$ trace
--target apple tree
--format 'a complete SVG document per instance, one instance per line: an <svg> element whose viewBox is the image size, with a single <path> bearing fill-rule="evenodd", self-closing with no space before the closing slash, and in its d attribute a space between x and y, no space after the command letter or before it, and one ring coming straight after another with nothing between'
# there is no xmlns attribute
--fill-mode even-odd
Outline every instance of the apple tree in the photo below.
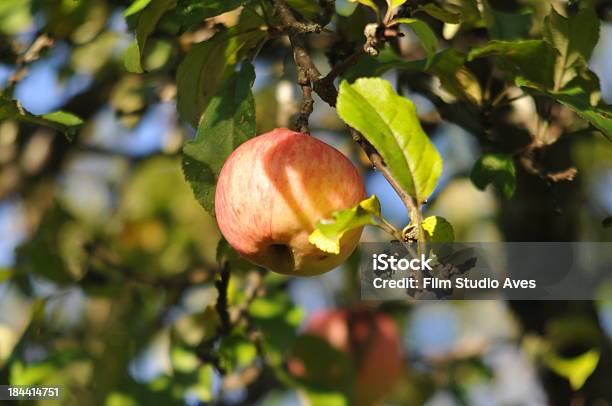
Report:
<svg viewBox="0 0 612 406"><path fill-rule="evenodd" d="M0 224L3 242L0 246L0 385L62 385L65 404L208 404L415 405L444 400L459 404L476 403L483 387L496 403L605 404L612 401L612 338L609 300L532 302L526 301L425 304L359 301L359 238L413 244L420 253L428 242L469 241L611 241L609 177L612 170L612 118L609 63L612 9L605 1L473 0L5 0L0 6ZM521 384L504 391L508 376Z"/></svg>

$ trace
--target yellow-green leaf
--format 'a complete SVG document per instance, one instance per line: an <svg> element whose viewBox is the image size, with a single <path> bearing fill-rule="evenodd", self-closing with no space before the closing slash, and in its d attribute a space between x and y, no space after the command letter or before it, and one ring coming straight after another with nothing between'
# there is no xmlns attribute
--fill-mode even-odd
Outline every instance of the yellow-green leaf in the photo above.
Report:
<svg viewBox="0 0 612 406"><path fill-rule="evenodd" d="M344 80L341 84L337 105L338 113L345 123L359 131L376 149L382 156L387 166L401 187L419 203L424 202L434 190L442 170L442 159L421 126L417 115L416 108L412 101L395 93L389 82L378 78L362 78L350 84Z"/></svg>
<svg viewBox="0 0 612 406"><path fill-rule="evenodd" d="M560 357L554 353L550 353L544 357L544 361L549 368L559 375L564 377L569 380L573 390L579 390L595 370L600 358L600 351L593 349L574 358L569 359Z"/></svg>
<svg viewBox="0 0 612 406"><path fill-rule="evenodd" d="M349 231L370 224L376 224L374 217L380 217L380 204L376 196L373 195L352 208L339 211L332 214L332 219L324 219L318 222L316 228L309 237L309 242L321 250L329 253L340 254L340 241L344 234Z"/></svg>
<svg viewBox="0 0 612 406"><path fill-rule="evenodd" d="M388 6L390 10L393 10L399 7L405 3L406 3L407 0L386 0Z"/></svg>

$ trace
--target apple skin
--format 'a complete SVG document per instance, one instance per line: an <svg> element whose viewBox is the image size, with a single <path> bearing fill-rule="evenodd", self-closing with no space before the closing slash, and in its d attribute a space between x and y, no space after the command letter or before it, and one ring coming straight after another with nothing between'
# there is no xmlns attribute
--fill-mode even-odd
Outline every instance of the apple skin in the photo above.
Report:
<svg viewBox="0 0 612 406"><path fill-rule="evenodd" d="M318 221L331 217L332 212L353 207L366 197L362 179L354 165L339 151L312 136L281 128L256 137L239 146L226 161L220 173L215 193L215 212L218 225L223 235L232 247L245 258L256 264L281 274L307 276L324 273L338 266L352 253L359 241L363 228L351 230L344 235L340 243L340 253L336 255L323 252L310 243L308 239Z"/></svg>
<svg viewBox="0 0 612 406"><path fill-rule="evenodd" d="M308 321L304 330L304 334L310 334L321 338L328 342L331 346L348 355L356 372L354 384L355 404L363 406L375 404L389 392L401 376L403 372L403 355L399 332L394 320L386 314L365 309L350 310L344 309L333 309L314 313ZM289 360L288 368L294 375L304 378L308 373L299 360Z"/></svg>

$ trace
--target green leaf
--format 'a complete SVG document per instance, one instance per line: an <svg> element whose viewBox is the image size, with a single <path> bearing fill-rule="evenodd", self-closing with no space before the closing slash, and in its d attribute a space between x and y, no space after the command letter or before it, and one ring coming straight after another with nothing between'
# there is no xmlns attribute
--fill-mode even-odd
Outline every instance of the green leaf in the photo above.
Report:
<svg viewBox="0 0 612 406"><path fill-rule="evenodd" d="M570 109L583 119L588 122L604 134L610 140L612 140L612 110L609 106L602 103L595 105L591 105L591 96L587 91L584 86L574 86L563 89L559 91L548 90L520 80L517 84L545 95L549 96Z"/></svg>
<svg viewBox="0 0 612 406"><path fill-rule="evenodd" d="M292 9L297 11L307 19L315 20L320 17L323 12L318 2L310 0L286 0L287 3Z"/></svg>
<svg viewBox="0 0 612 406"><path fill-rule="evenodd" d="M359 59L358 63L346 72L344 78L351 83L359 77L380 76L392 69L398 69L406 71L426 71L438 77L443 88L457 98L479 105L482 100L482 91L478 80L473 73L465 67L465 56L451 47L435 54L433 60L426 70L427 60L406 61L398 55L388 46L382 49L377 57L366 55Z"/></svg>
<svg viewBox="0 0 612 406"><path fill-rule="evenodd" d="M223 337L219 350L220 361L223 368L230 372L231 372L237 369L246 367L253 362L257 355L257 349L254 343L247 338L239 334L235 333L227 337Z"/></svg>
<svg viewBox="0 0 612 406"><path fill-rule="evenodd" d="M419 39L427 55L427 68L431 63L435 54L438 40L436 36L428 25L424 22L420 20L411 18L400 18L392 21L389 25L402 24L407 24Z"/></svg>
<svg viewBox="0 0 612 406"><path fill-rule="evenodd" d="M531 12L527 11L520 13L507 13L498 11L492 8L487 0L483 0L483 16L491 37L492 39L507 40L519 39L526 37L532 25L532 16Z"/></svg>
<svg viewBox="0 0 612 406"><path fill-rule="evenodd" d="M440 243L453 242L455 238L454 230L452 226L445 218L438 216L430 216L423 220L421 225L427 234L427 240L436 243Z"/></svg>
<svg viewBox="0 0 612 406"><path fill-rule="evenodd" d="M461 22L462 17L460 13L455 13L441 8L433 3L427 3L429 4L422 5L417 8L418 11L422 11L434 18L440 21L450 24L457 24Z"/></svg>
<svg viewBox="0 0 612 406"><path fill-rule="evenodd" d="M49 127L61 132L70 140L79 128L83 125L83 121L78 117L70 113L62 111L58 111L42 115L34 115L25 110L17 100L13 100L0 95L0 122L11 119L30 124Z"/></svg>
<svg viewBox="0 0 612 406"><path fill-rule="evenodd" d="M600 351L593 349L574 358L569 359L560 357L553 353L550 353L544 357L544 361L549 368L559 375L568 379L572 387L575 391L580 389L595 370L599 362L600 356Z"/></svg>
<svg viewBox="0 0 612 406"><path fill-rule="evenodd" d="M134 73L142 73L143 71L141 63L148 37L152 34L159 21L164 14L176 6L176 0L152 0L142 8L142 11L138 17L138 21L136 27L136 43L132 44L126 53L124 64L127 70Z"/></svg>
<svg viewBox="0 0 612 406"><path fill-rule="evenodd" d="M574 17L566 18L557 13L553 7L551 7L551 13L544 19L543 32L544 39L558 51L559 55L555 64L555 88L559 89L571 80L575 75L575 71L571 68L580 63L580 59L588 61L599 38L600 21L595 11L591 8L582 8Z"/></svg>
<svg viewBox="0 0 612 406"><path fill-rule="evenodd" d="M189 183L198 201L214 217L214 198L217 179L224 162L239 145L256 135L255 103L251 88L255 79L254 67L248 63L244 63L240 71L234 73L225 80L203 114L195 138L183 147L183 170L186 179Z"/></svg>
<svg viewBox="0 0 612 406"><path fill-rule="evenodd" d="M475 186L482 190L484 190L488 184L492 183L501 191L505 198L510 199L514 194L516 186L516 170L512 156L504 154L485 154L476 162L472 170L470 177Z"/></svg>
<svg viewBox="0 0 612 406"><path fill-rule="evenodd" d="M547 87L551 87L553 83L553 77L554 63L556 56L555 50L545 41L539 40L501 41L494 40L490 42L483 47L473 49L468 55L468 61L483 57L492 56L498 67L516 78L521 78Z"/></svg>
<svg viewBox="0 0 612 406"><path fill-rule="evenodd" d="M353 392L353 384L355 380L355 367L347 354L333 347L329 342L318 336L306 333L297 337L289 353L289 362L294 365L299 365L302 372L299 376L290 376L288 384L297 389L307 398L310 405L314 406L349 405L349 394Z"/></svg>
<svg viewBox="0 0 612 406"><path fill-rule="evenodd" d="M263 41L268 33L260 28L265 22L257 15L248 9L244 9L241 15L240 23L236 26L217 34L207 41L196 44L191 48L178 68L177 77L177 108L182 118L194 126L198 125L202 113L206 108L222 82L234 71L235 64L251 50Z"/></svg>
<svg viewBox="0 0 612 406"><path fill-rule="evenodd" d="M141 57L137 42L135 39L127 48L125 52L123 57L124 61L124 66L127 71L133 73L137 73L139 74L144 72L141 61Z"/></svg>
<svg viewBox="0 0 612 406"><path fill-rule="evenodd" d="M340 241L344 234L349 231L370 224L376 224L374 217L380 217L380 204L376 196L373 195L352 208L334 212L331 219L324 219L318 222L315 229L309 237L309 242L321 250L329 253L336 254L340 254Z"/></svg>
<svg viewBox="0 0 612 406"><path fill-rule="evenodd" d="M442 170L442 159L422 128L418 119L416 109L412 101L395 93L390 83L380 78L360 78L353 85L345 81L341 83L337 106L340 117L350 126L362 133L381 155L389 169L401 187L415 199L419 204L426 200L433 191Z"/></svg>
<svg viewBox="0 0 612 406"><path fill-rule="evenodd" d="M416 71L425 70L426 60L407 61L400 57L389 45L382 48L377 56L363 55L355 65L345 72L343 78L349 82L353 82L360 77L368 77L381 76L386 72L392 69L401 69L409 71Z"/></svg>
<svg viewBox="0 0 612 406"><path fill-rule="evenodd" d="M0 284L1 284L9 280L13 275L13 270L11 269L4 268L0 268Z"/></svg>
<svg viewBox="0 0 612 406"><path fill-rule="evenodd" d="M273 366L280 366L287 352L297 337L296 329L303 320L303 311L294 305L286 294L280 293L255 299L249 306L249 315L254 324L261 332L263 336L263 344L267 361Z"/></svg>
<svg viewBox="0 0 612 406"><path fill-rule="evenodd" d="M178 0L177 9L178 17L183 27L189 27L200 23L207 19L235 9L248 2L250 0Z"/></svg>

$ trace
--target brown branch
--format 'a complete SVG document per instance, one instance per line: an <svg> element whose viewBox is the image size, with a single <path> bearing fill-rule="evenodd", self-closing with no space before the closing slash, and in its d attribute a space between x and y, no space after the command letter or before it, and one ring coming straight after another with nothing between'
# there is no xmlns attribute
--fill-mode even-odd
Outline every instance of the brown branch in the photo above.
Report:
<svg viewBox="0 0 612 406"><path fill-rule="evenodd" d="M305 47L304 32L299 29L300 25L296 25L297 21L291 10L284 0L274 0L275 9L281 20L282 25L281 30L288 33L298 71L298 82L302 87L304 94L304 99L298 122L301 131L308 128L308 118L312 110L312 89L330 106L335 107L338 93L333 82L340 75L357 62L359 58L367 51L363 48L353 54L343 62L333 67L325 77L321 78L321 73L314 64ZM410 195L403 189L385 164L383 158L369 142L357 130L350 128L352 137L361 147L365 152L374 166L387 180L399 196L410 213L411 219L415 216L420 217L420 213L418 205ZM417 218L417 222L420 228L420 222Z"/></svg>

